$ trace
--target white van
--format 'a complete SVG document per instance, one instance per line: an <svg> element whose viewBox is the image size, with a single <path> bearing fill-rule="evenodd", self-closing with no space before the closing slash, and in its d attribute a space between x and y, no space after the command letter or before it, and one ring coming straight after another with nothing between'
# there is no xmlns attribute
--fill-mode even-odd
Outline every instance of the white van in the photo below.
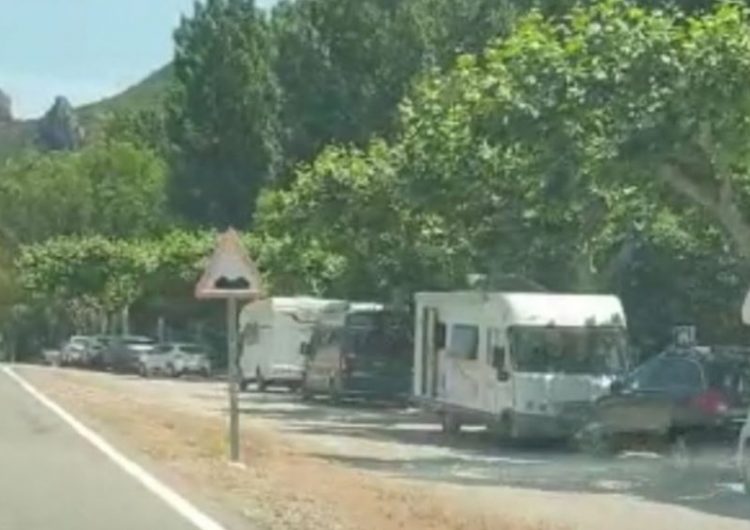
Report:
<svg viewBox="0 0 750 530"><path fill-rule="evenodd" d="M246 305L240 313L239 322L242 342L240 360L241 384L243 391L252 380L257 383L259 390L264 390L268 384L276 384L294 388L298 388L303 379L305 359L303 352L303 344L308 343L315 325L319 320L327 318L332 314L339 315L342 320L348 306L347 302L307 297L278 297L260 300Z"/></svg>
<svg viewBox="0 0 750 530"><path fill-rule="evenodd" d="M613 377L626 369L626 322L622 306L617 296L541 293L469 292L417 293L416 298L416 315L413 393L417 401L440 416L445 432L457 432L463 424L477 423L486 425L510 437L557 437L572 434L598 397L608 392Z"/></svg>

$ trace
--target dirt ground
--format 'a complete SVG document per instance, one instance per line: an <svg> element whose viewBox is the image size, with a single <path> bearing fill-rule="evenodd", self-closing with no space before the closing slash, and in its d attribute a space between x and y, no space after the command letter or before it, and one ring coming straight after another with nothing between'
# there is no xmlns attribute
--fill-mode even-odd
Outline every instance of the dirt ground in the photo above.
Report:
<svg viewBox="0 0 750 530"><path fill-rule="evenodd" d="M468 529L518 530L571 528L620 530L635 528L727 529L750 528L749 523L698 513L688 509L649 502L613 494L560 493L523 489L457 485L395 478L342 465L317 456L323 452L308 439L277 430L272 421L243 420L243 468L226 465L225 421L219 414L198 406L185 397L178 383L174 392L167 392L155 382L145 381L125 385L115 376L37 367L22 367L18 372L42 391L114 441L124 451L137 459L141 453L164 479L192 498L204 499L226 516L228 528L392 530L407 528L411 530Z"/></svg>

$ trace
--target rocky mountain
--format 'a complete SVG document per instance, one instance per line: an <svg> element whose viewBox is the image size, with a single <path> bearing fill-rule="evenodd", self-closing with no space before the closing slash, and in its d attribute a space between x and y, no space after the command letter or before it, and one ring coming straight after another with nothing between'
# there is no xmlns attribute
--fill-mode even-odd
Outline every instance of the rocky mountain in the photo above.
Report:
<svg viewBox="0 0 750 530"><path fill-rule="evenodd" d="M10 97L4 92L0 89L0 122L8 123L13 121L12 108L12 102Z"/></svg>
<svg viewBox="0 0 750 530"><path fill-rule="evenodd" d="M94 103L73 108L66 98L58 98L44 117L38 120L13 120L10 97L0 91L0 162L24 149L31 148L68 149L80 144L84 137L95 136L95 131L106 117L114 112L145 109L158 104L164 98L173 75L171 65L167 65L121 93Z"/></svg>
<svg viewBox="0 0 750 530"><path fill-rule="evenodd" d="M64 96L58 96L50 110L37 122L37 143L43 150L74 150L79 148L82 144L84 136L84 131L70 102Z"/></svg>

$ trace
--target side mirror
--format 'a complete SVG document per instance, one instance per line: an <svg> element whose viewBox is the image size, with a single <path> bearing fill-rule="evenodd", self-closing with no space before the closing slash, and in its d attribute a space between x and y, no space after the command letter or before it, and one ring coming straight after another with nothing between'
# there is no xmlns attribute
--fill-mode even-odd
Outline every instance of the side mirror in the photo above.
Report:
<svg viewBox="0 0 750 530"><path fill-rule="evenodd" d="M310 355L311 351L311 347L310 343L305 342L300 344L300 355L304 356L306 357Z"/></svg>
<svg viewBox="0 0 750 530"><path fill-rule="evenodd" d="M503 369L499 369L497 373L497 378L499 382L506 382L510 380L510 373L507 371Z"/></svg>

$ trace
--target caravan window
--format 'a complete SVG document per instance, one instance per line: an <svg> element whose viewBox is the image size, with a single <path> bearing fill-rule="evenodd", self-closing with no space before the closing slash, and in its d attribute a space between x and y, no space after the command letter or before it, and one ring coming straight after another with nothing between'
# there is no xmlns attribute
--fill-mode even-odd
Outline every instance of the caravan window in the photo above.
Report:
<svg viewBox="0 0 750 530"><path fill-rule="evenodd" d="M452 325L450 340L449 355L456 358L472 360L477 359L479 336L479 330L477 326L466 325L460 324Z"/></svg>

